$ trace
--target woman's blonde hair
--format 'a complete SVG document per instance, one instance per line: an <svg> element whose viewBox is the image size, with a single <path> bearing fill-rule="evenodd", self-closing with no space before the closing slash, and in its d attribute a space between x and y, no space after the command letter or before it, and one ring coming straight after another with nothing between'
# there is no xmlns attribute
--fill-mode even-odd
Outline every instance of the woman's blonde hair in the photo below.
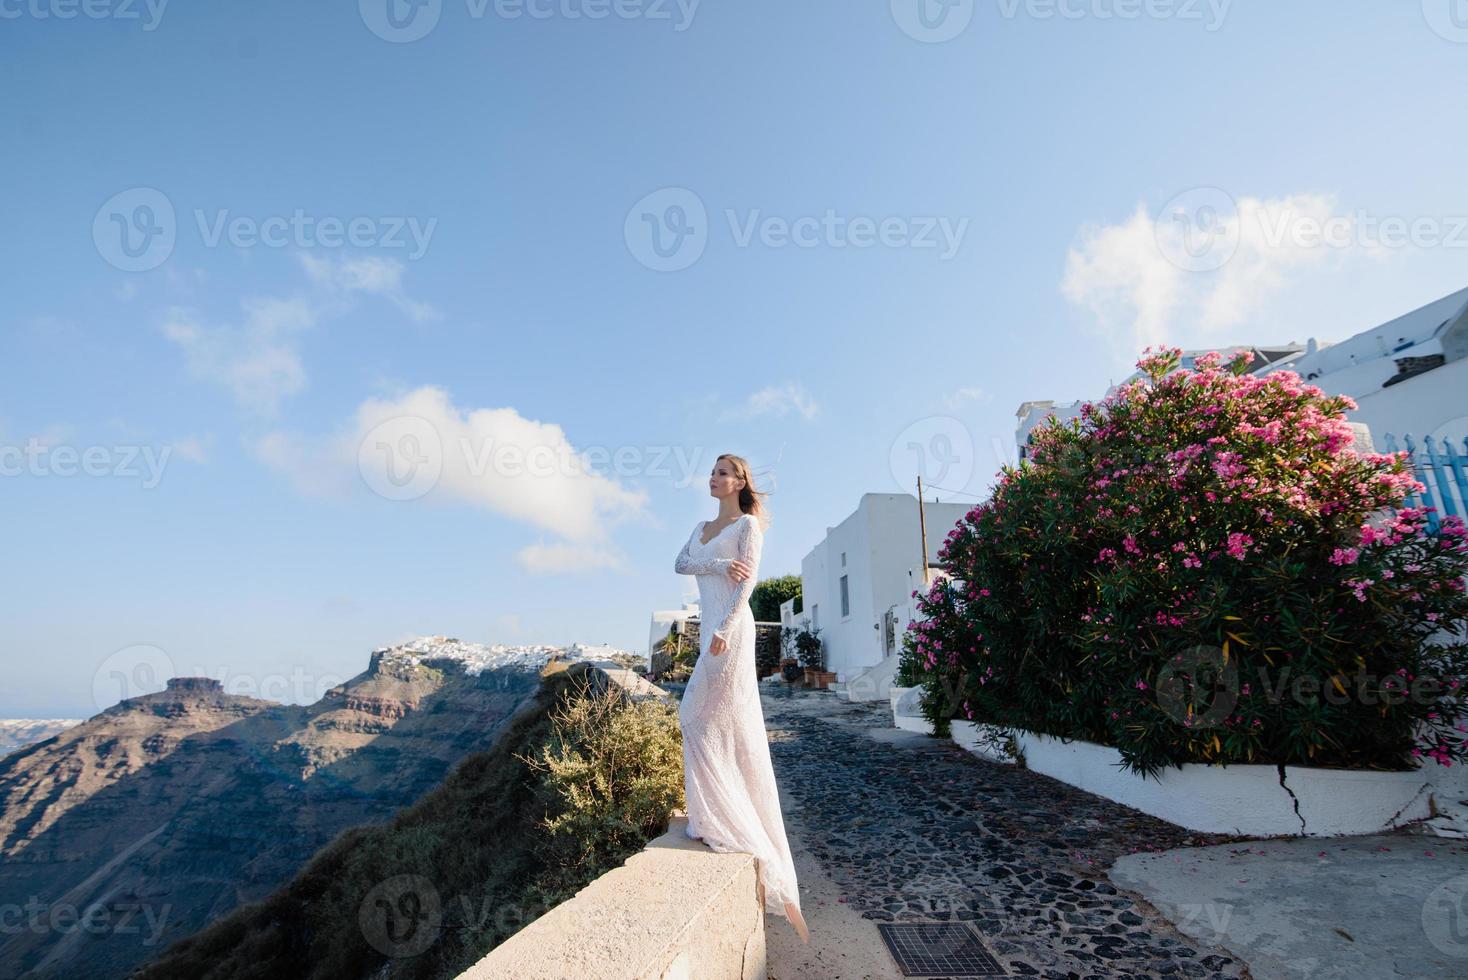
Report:
<svg viewBox="0 0 1468 980"><path fill-rule="evenodd" d="M762 530L768 527L771 521L771 516L761 499L769 494L757 490L747 461L742 457L725 452L716 458L716 463L720 460L728 460L733 468L735 476L744 480L745 484L739 493L739 505L742 512L755 516L760 522Z"/></svg>

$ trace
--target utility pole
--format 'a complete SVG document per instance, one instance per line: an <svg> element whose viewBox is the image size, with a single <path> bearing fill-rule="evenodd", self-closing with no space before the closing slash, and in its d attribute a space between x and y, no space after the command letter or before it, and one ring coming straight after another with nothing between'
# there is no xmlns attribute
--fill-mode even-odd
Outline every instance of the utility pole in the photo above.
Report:
<svg viewBox="0 0 1468 980"><path fill-rule="evenodd" d="M920 530L922 555L923 587L925 591L930 583L930 579L927 551L924 506L921 475L917 476L917 488Z"/></svg>

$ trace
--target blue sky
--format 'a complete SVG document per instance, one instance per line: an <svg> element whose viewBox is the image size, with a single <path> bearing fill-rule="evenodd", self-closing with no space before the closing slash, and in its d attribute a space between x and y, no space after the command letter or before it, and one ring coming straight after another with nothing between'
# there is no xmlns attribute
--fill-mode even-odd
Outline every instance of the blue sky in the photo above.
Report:
<svg viewBox="0 0 1468 980"><path fill-rule="evenodd" d="M704 478L718 452L742 453L774 493L763 575L798 572L801 557L868 492L912 489L918 444L942 499L977 499L1012 446L1015 408L1023 399L1098 396L1147 342L1222 343L1345 338L1468 282L1462 91L1468 91L1468 34L1443 3L968 0L918 16L917 1L768 3L431 0L351 3L145 4L128 0L26 0L0 4L0 49L12 97L0 104L7 235L0 236L4 599L0 717L86 716L154 673L212 674L236 691L301 702L364 668L371 648L425 632L483 641L645 645L648 614L693 594L671 563L695 522L713 513ZM536 446L562 460L535 477L465 447ZM1222 227L1226 254L1181 237ZM1394 221L1414 228L1405 245L1372 231ZM429 469L387 468L411 455ZM1339 233L1312 245L1313 224Z"/></svg>

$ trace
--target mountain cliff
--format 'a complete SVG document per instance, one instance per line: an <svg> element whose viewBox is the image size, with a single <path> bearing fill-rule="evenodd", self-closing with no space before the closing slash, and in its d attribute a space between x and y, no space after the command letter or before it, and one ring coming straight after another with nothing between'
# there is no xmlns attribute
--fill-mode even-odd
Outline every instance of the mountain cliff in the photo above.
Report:
<svg viewBox="0 0 1468 980"><path fill-rule="evenodd" d="M80 719L0 719L0 758L21 748L52 737L68 728L80 723Z"/></svg>
<svg viewBox="0 0 1468 980"><path fill-rule="evenodd" d="M242 903L267 896L344 828L382 821L435 786L463 756L490 747L502 727L536 694L541 672L551 660L606 659L608 648L482 646L440 636L373 650L368 668L310 705L286 705L228 694L211 678L172 678L164 692L128 699L51 739L0 758L0 906L24 909L23 927L0 933L0 977L122 977L138 964Z"/></svg>

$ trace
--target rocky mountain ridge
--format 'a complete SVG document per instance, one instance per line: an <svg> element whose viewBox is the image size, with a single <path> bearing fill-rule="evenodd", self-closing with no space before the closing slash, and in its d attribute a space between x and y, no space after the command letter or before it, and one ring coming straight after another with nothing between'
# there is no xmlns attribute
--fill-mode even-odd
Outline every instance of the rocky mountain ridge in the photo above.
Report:
<svg viewBox="0 0 1468 980"><path fill-rule="evenodd" d="M172 678L161 692L128 699L53 737L0 758L0 905L28 909L26 927L0 935L0 977L125 976L129 970L230 909L268 894L344 828L382 821L439 783L460 758L491 746L500 728L532 698L551 661L602 660L625 656L612 648L481 645L433 635L373 650L367 669L309 705L289 705L229 694L213 678Z"/></svg>
<svg viewBox="0 0 1468 980"><path fill-rule="evenodd" d="M28 745L48 739L70 727L81 723L82 719L0 719L0 758Z"/></svg>

